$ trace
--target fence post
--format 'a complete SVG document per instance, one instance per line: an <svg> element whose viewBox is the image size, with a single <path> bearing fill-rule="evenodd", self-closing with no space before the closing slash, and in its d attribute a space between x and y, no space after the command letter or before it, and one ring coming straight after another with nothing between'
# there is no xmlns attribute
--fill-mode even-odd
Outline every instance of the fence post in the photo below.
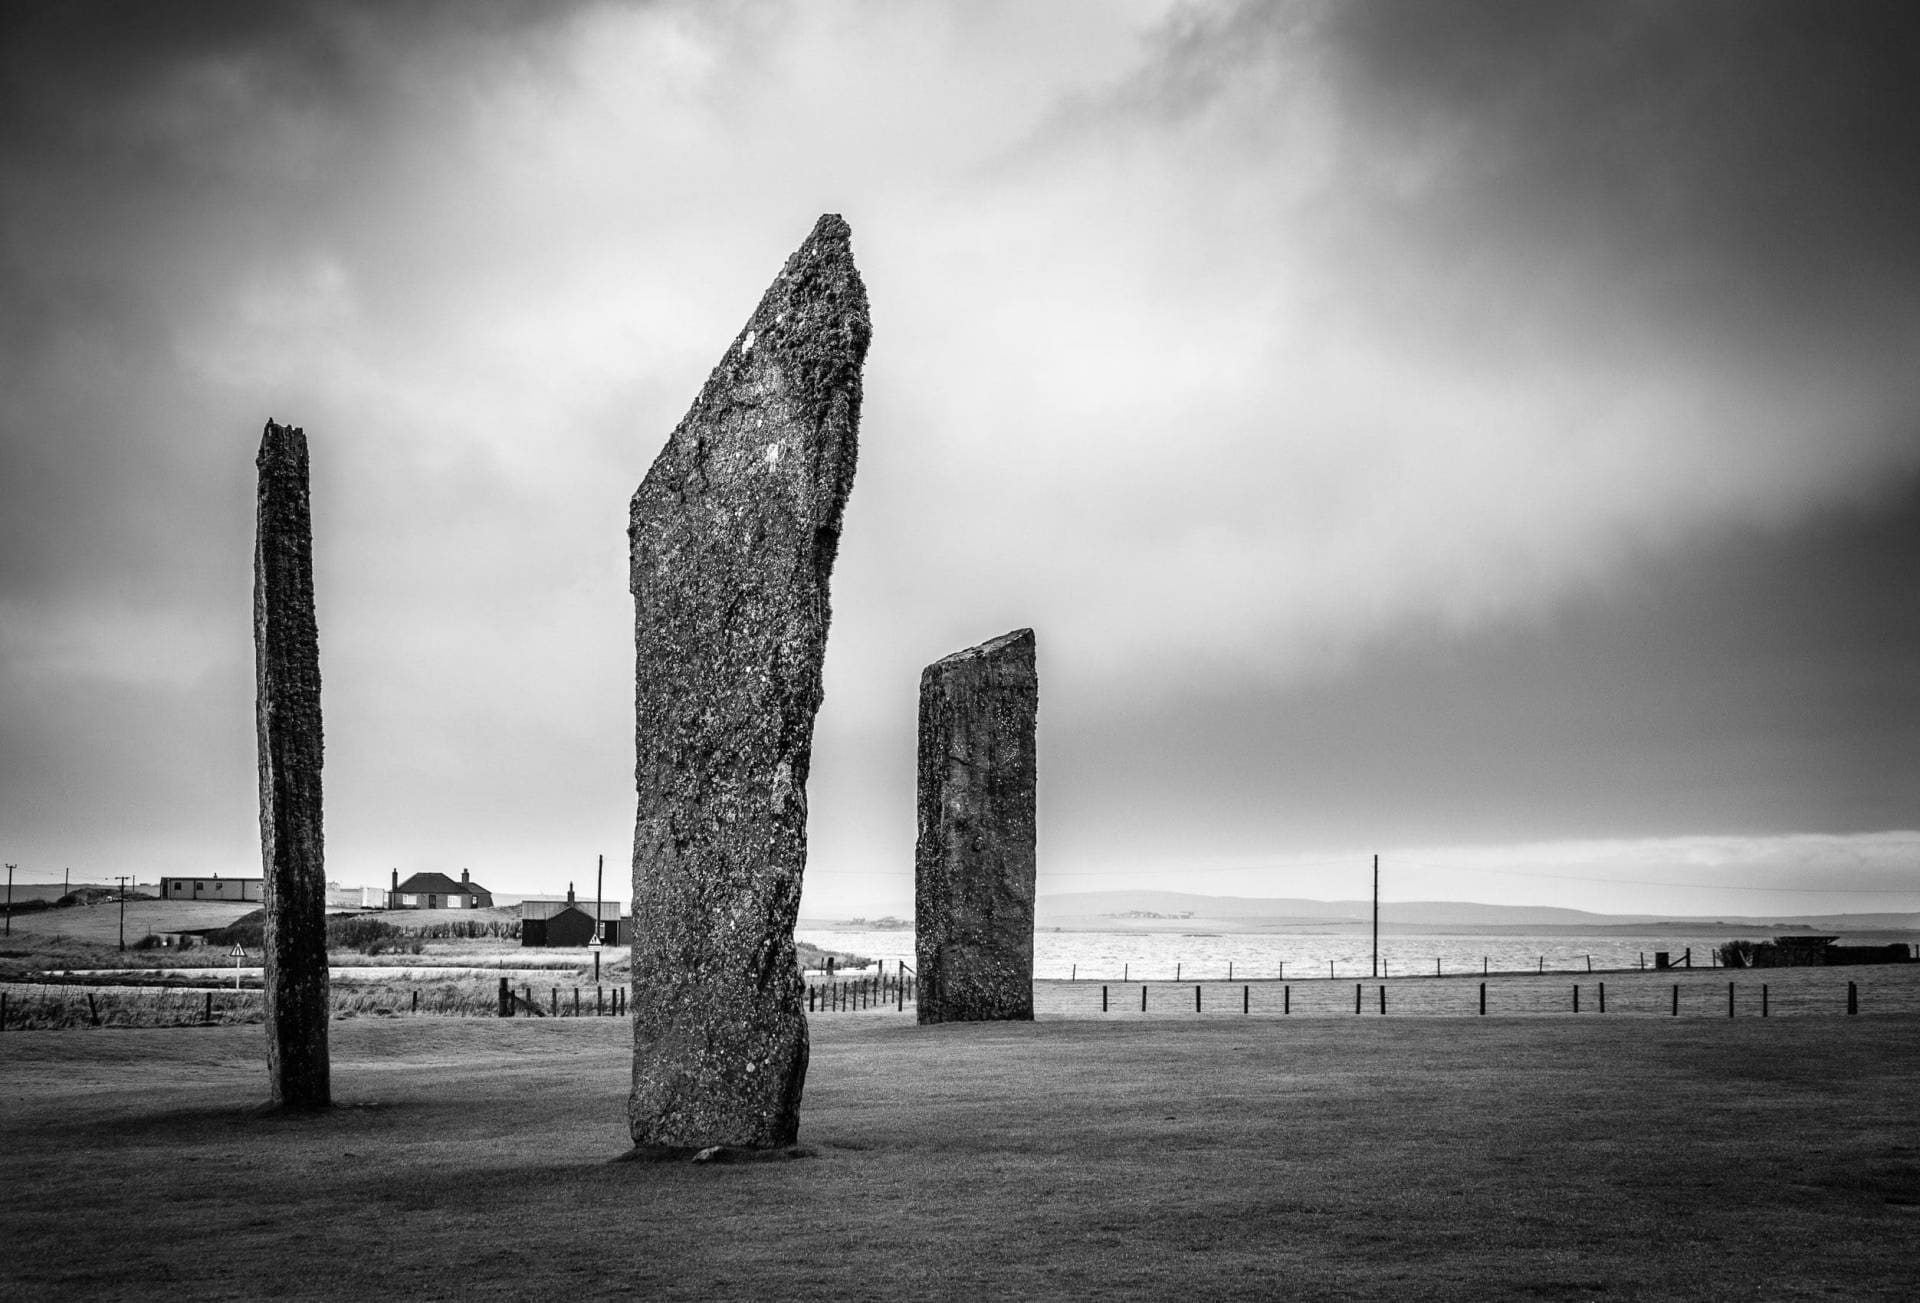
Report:
<svg viewBox="0 0 1920 1303"><path fill-rule="evenodd" d="M1762 990L1762 1018L1769 1017L1769 989L1768 984L1763 983Z"/></svg>
<svg viewBox="0 0 1920 1303"><path fill-rule="evenodd" d="M1250 1013L1250 987L1243 984L1243 1015Z"/></svg>
<svg viewBox="0 0 1920 1303"><path fill-rule="evenodd" d="M7 1017L8 993L0 990L0 1031L4 1031Z"/></svg>
<svg viewBox="0 0 1920 1303"><path fill-rule="evenodd" d="M1855 982L1849 980L1848 985L1847 1010L1848 1015L1857 1015L1858 1011L1857 986Z"/></svg>
<svg viewBox="0 0 1920 1303"><path fill-rule="evenodd" d="M1109 990L1107 985L1103 984L1101 989L1102 993L1102 1014L1109 1012Z"/></svg>
<svg viewBox="0 0 1920 1303"><path fill-rule="evenodd" d="M595 1005L596 1016L602 1016L604 1012L602 1006L603 987L597 985Z"/></svg>
<svg viewBox="0 0 1920 1303"><path fill-rule="evenodd" d="M1141 989L1141 1013L1147 1012L1147 985L1143 983Z"/></svg>
<svg viewBox="0 0 1920 1303"><path fill-rule="evenodd" d="M557 985L551 989L551 1011L553 1017L559 1018L558 992Z"/></svg>
<svg viewBox="0 0 1920 1303"><path fill-rule="evenodd" d="M1195 990L1195 1013L1201 1013L1201 986L1196 983Z"/></svg>
<svg viewBox="0 0 1920 1303"><path fill-rule="evenodd" d="M1479 986L1479 1015L1484 1016L1486 1012L1486 991L1487 985L1484 980Z"/></svg>
<svg viewBox="0 0 1920 1303"><path fill-rule="evenodd" d="M1355 1013L1358 1014L1362 1012L1362 985L1356 982L1355 993Z"/></svg>
<svg viewBox="0 0 1920 1303"><path fill-rule="evenodd" d="M1176 963L1176 983L1181 979L1181 964L1178 960Z"/></svg>
<svg viewBox="0 0 1920 1303"><path fill-rule="evenodd" d="M810 1015L815 1012L815 1000L816 988L810 985L807 987L807 1011Z"/></svg>
<svg viewBox="0 0 1920 1303"><path fill-rule="evenodd" d="M1378 1000L1379 1014L1384 1016L1387 1011L1387 1004L1384 984L1378 987Z"/></svg>
<svg viewBox="0 0 1920 1303"><path fill-rule="evenodd" d="M580 987L576 986L573 989L573 1016L577 1018L581 1015L580 991Z"/></svg>
<svg viewBox="0 0 1920 1303"><path fill-rule="evenodd" d="M99 1015L95 996L92 991L88 991L86 997L89 1008L92 1025L98 1028L101 1024L101 1020Z"/></svg>
<svg viewBox="0 0 1920 1303"><path fill-rule="evenodd" d="M417 1014L419 1006L419 993L417 989L412 990L412 1012Z"/></svg>
<svg viewBox="0 0 1920 1303"><path fill-rule="evenodd" d="M1606 1000L1605 983L1603 981L1598 984L1598 1011L1603 1014L1606 1012Z"/></svg>
<svg viewBox="0 0 1920 1303"><path fill-rule="evenodd" d="M1283 985L1283 1014L1290 1014L1290 985Z"/></svg>
<svg viewBox="0 0 1920 1303"><path fill-rule="evenodd" d="M498 1001L498 1016L502 1018L511 1018L514 1012L511 993L508 978L502 977L499 982Z"/></svg>
<svg viewBox="0 0 1920 1303"><path fill-rule="evenodd" d="M1672 1005L1671 1010L1672 1016L1678 1016L1679 994L1679 984L1674 984L1672 988Z"/></svg>
<svg viewBox="0 0 1920 1303"><path fill-rule="evenodd" d="M1578 984L1574 984L1573 989L1573 1012L1577 1014L1579 1011L1579 998L1580 989Z"/></svg>
<svg viewBox="0 0 1920 1303"><path fill-rule="evenodd" d="M1731 1020L1735 1015L1735 983L1729 981L1728 986L1728 1016Z"/></svg>
<svg viewBox="0 0 1920 1303"><path fill-rule="evenodd" d="M204 1022L210 1025L212 1020L212 995L209 991L205 997L205 1001Z"/></svg>

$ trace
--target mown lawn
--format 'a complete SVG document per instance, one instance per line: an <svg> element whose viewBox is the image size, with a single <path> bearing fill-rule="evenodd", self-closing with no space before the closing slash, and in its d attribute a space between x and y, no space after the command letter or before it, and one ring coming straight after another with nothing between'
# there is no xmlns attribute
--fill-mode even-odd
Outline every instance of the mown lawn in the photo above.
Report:
<svg viewBox="0 0 1920 1303"><path fill-rule="evenodd" d="M316 1119L264 1116L264 1033L257 1027L19 1032L0 1037L1 1292L15 1298L417 1298L1168 1299L1913 1298L1920 1289L1919 1017L1771 1020L1541 1018L1066 1021L920 1028L901 1017L816 1018L800 1162L701 1166L621 1163L628 1038L619 1020L358 1019L333 1026L337 1109Z"/></svg>

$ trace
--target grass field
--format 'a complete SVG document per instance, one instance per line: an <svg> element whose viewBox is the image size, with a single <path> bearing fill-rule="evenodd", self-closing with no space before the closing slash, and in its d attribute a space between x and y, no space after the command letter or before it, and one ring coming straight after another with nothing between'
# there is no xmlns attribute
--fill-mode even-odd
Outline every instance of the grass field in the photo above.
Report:
<svg viewBox="0 0 1920 1303"><path fill-rule="evenodd" d="M8 1298L251 1298L1256 1299L1913 1298L1920 1289L1919 1016L1828 1018L1118 1019L918 1028L901 1016L815 1018L802 1136L813 1157L789 1163L713 1166L610 1163L623 1149L629 1034L621 1020L359 1019L332 1028L336 1110L313 1119L264 1116L264 1042L260 1027L7 1033L0 1037L2 1293Z"/></svg>
<svg viewBox="0 0 1920 1303"><path fill-rule="evenodd" d="M63 941L117 946L121 932L121 906L117 901L90 905L79 905L20 914L12 917L8 942L23 946L37 940L53 943ZM125 938L130 947L149 934L223 927L260 906L258 902L129 900L125 906Z"/></svg>

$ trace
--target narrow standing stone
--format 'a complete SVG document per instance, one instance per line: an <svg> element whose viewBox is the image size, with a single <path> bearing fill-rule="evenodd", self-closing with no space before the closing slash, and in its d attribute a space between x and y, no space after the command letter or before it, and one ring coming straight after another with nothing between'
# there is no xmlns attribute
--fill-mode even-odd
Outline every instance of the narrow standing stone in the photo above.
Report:
<svg viewBox="0 0 1920 1303"><path fill-rule="evenodd" d="M1024 628L937 661L923 671L920 690L918 766L918 840L916 850L916 956L920 971L919 1022L1031 1020L1036 868L1036 758L1037 686L1034 631Z"/></svg>
<svg viewBox="0 0 1920 1303"><path fill-rule="evenodd" d="M854 471L863 361L870 333L865 290L853 263L846 222L827 214L786 264L645 477L630 505L631 588L636 602L637 742L632 968L635 1050L628 1124L638 1152L663 1156L708 1148L777 1149L795 1143L808 1052L803 993L793 942L806 850L806 787L829 615L829 578Z"/></svg>
<svg viewBox="0 0 1920 1303"><path fill-rule="evenodd" d="M324 916L325 894L321 774L323 745L312 563L307 447L303 430L267 422L256 464L259 470L254 594L257 694L256 703L265 912L265 1006L272 1102L286 1108L324 1108L330 1104L328 1033L330 1002Z"/></svg>

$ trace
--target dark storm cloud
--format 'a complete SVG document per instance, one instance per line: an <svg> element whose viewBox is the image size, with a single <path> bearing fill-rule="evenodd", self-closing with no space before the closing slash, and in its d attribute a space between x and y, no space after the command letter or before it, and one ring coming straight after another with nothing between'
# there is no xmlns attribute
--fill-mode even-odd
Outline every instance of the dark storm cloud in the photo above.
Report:
<svg viewBox="0 0 1920 1303"><path fill-rule="evenodd" d="M1920 62L1920 11L1898 2L1814 6L1783 1L1550 5L1471 2L1439 6L1408 3L1332 6L1326 34L1349 85L1346 104L1389 139L1435 148L1446 162L1408 216L1471 260L1512 258L1516 240L1535 247L1540 261L1593 262L1702 329L1785 341L1913 327L1920 311Z"/></svg>
<svg viewBox="0 0 1920 1303"><path fill-rule="evenodd" d="M199 525L166 499L232 481L230 447L208 436L205 386L180 368L181 324L218 306L223 279L249 266L296 260L303 245L334 225L407 99L444 92L415 56L422 47L532 39L532 25L559 24L566 10L549 6L108 3L9 5L0 16L0 168L9 184L0 212L0 372L6 393L0 423L0 595L41 594L70 575L134 575L166 586L195 568L179 564L183 537ZM76 510L83 500L111 510Z"/></svg>
<svg viewBox="0 0 1920 1303"><path fill-rule="evenodd" d="M1729 570L1726 539L1789 540L1916 473L1913 164L1900 149L1912 55L1893 9L1161 3L473 5L11 5L0 20L0 734L0 823L31 840L9 860L81 841L111 856L244 866L253 832L248 609L253 447L266 416L304 424L314 448L317 583L329 709L329 847L348 879L406 864L452 871L481 849L491 883L551 890L556 859L617 851L631 827L631 612L623 568L624 500L746 310L819 211L845 212L876 307L858 490L849 507L812 790L814 883L853 912L900 911L910 893L913 684L926 661L1013 626L1041 629L1049 866L1089 874L1131 840L1181 855L1312 852L1386 831L1633 836L1682 827L1674 784L1694 770L1731 776L1695 813L1775 829L1870 819L1873 760L1920 743L1868 717L1899 685L1865 675L1859 646L1758 638L1738 674L1720 670L1765 589ZM1799 715L1765 709L1763 679L1860 686ZM1887 575L1864 567L1837 599L1869 611ZM1741 599L1709 603L1688 577L1712 572ZM1855 620L1888 657L1905 634ZM1845 764L1819 733L1859 738Z"/></svg>
<svg viewBox="0 0 1920 1303"><path fill-rule="evenodd" d="M1832 509L1787 530L1734 530L1681 558L1642 558L1597 592L1561 604L1543 620L1456 633L1430 629L1372 648L1336 676L1251 700L1200 692L1145 710L1116 701L1084 750L1130 754L1135 798L1117 819L1099 787L1114 775L1095 761L1054 773L1048 833L1060 849L1113 865L1179 863L1184 847L1168 830L1198 825L1237 829L1239 855L1252 864L1291 846L1382 848L1458 843L1494 845L1617 837L1681 837L1704 833L1765 838L1913 827L1920 784L1920 606L1901 596L1920 569L1920 483L1908 483L1866 508ZM1870 886L1911 886L1911 833L1906 848ZM1153 750L1125 752L1125 737L1152 736ZM1632 878L1618 862L1604 872Z"/></svg>

